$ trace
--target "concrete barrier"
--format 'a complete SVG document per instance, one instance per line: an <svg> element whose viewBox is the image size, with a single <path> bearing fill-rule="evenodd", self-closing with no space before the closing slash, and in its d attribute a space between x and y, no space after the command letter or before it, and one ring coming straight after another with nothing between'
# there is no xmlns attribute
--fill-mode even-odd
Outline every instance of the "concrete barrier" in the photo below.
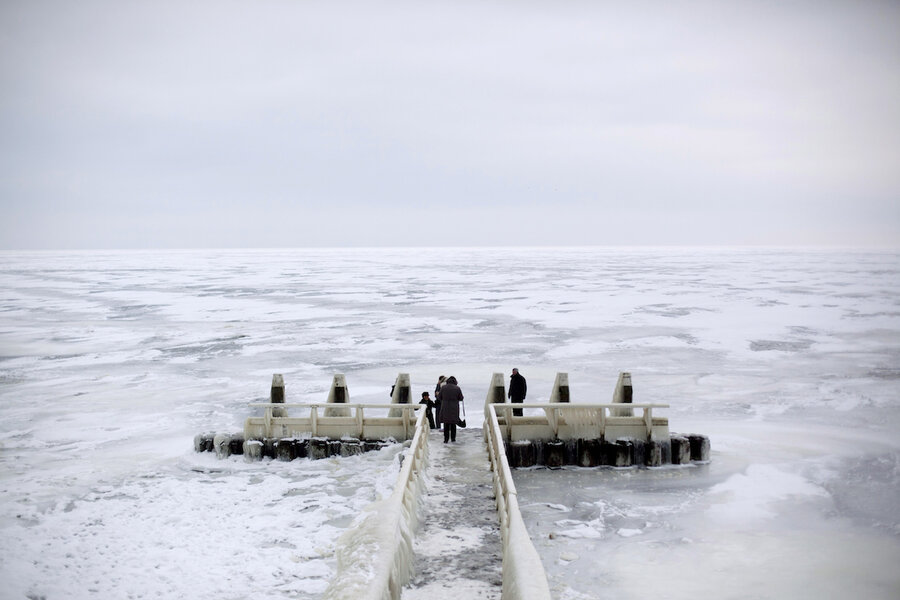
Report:
<svg viewBox="0 0 900 600"><path fill-rule="evenodd" d="M502 404L507 402L504 374L502 373L493 373L485 400L484 411L486 415L489 406L493 404Z"/></svg>
<svg viewBox="0 0 900 600"><path fill-rule="evenodd" d="M550 397L550 403L570 403L570 395L568 379L568 374L563 372L557 372Z"/></svg>
<svg viewBox="0 0 900 600"><path fill-rule="evenodd" d="M273 374L272 382L270 390L270 403L277 404L284 404L286 401L285 384L282 374ZM272 412L273 416L280 417L287 417L288 415L287 410L283 408L274 408Z"/></svg>
<svg viewBox="0 0 900 600"><path fill-rule="evenodd" d="M633 389L632 385L631 374L627 372L620 372L613 394L612 402L615 404L631 404L633 400ZM631 408L618 409L612 412L612 416L625 417L632 417L633 413Z"/></svg>
<svg viewBox="0 0 900 600"><path fill-rule="evenodd" d="M244 439L267 439L325 437L331 439L353 438L367 440L382 440L393 439L401 442L412 438L415 432L415 412L422 409L424 405L414 404L348 404L342 408L349 412L349 416L330 417L320 413L320 409L326 411L336 407L326 404L293 404L275 405L267 403L250 403L251 407L265 408L264 415L246 418L244 426ZM291 408L295 416L287 417L275 417L271 410L282 406ZM387 408L391 416L368 416L375 412L384 413ZM299 408L307 409L306 416L301 416L293 410Z"/></svg>
<svg viewBox="0 0 900 600"><path fill-rule="evenodd" d="M346 377L342 374L334 374L333 381L327 399L326 403L331 405L338 404L345 404L349 403L349 391L346 382ZM349 417L351 413L349 408L344 406L340 407L330 407L326 409L324 415L327 417Z"/></svg>
<svg viewBox="0 0 900 600"><path fill-rule="evenodd" d="M400 373L397 377L391 393L391 404L410 404L411 392L410 377L408 373ZM401 416L401 409L398 408L394 409L392 408L388 416L391 417L397 417Z"/></svg>

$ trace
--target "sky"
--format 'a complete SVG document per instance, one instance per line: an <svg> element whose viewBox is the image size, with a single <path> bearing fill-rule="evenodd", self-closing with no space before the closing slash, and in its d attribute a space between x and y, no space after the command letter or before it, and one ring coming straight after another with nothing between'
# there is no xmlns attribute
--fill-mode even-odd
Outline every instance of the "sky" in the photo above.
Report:
<svg viewBox="0 0 900 600"><path fill-rule="evenodd" d="M4 0L0 8L0 249L62 249L374 246L749 245L899 246L900 232L900 3L863 1L647 2L564 1L474 2L221 1L167 2Z"/></svg>

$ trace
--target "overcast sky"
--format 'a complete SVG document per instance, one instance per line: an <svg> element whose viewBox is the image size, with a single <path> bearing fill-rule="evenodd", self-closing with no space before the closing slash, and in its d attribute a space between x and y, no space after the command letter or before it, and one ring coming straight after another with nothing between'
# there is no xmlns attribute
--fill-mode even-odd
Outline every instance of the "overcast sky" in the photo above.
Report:
<svg viewBox="0 0 900 600"><path fill-rule="evenodd" d="M633 2L358 2L328 1L160 2L3 0L0 11L0 249L467 245L768 244L900 245L900 2Z"/></svg>

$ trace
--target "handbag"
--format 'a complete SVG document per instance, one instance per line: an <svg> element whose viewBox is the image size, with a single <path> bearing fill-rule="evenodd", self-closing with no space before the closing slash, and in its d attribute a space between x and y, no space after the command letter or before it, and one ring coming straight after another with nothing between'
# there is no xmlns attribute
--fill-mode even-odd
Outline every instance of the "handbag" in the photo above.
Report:
<svg viewBox="0 0 900 600"><path fill-rule="evenodd" d="M462 419L458 418L457 421L457 426L461 428L466 428L465 411L464 402L460 401L460 405L462 409L463 418Z"/></svg>

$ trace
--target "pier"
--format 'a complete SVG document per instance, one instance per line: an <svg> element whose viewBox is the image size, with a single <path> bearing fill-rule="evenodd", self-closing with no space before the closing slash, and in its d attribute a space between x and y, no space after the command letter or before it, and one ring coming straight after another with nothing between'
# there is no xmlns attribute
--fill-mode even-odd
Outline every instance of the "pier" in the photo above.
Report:
<svg viewBox="0 0 900 600"><path fill-rule="evenodd" d="M512 472L515 468L541 466L549 468L576 467L647 468L709 461L709 438L700 434L670 434L668 419L658 414L668 404L634 403L630 373L621 373L610 403L572 403L567 373L558 373L548 402L507 404L503 374L494 372L485 401L483 428L458 429L457 443L429 445L431 430L421 405L411 404L410 375L401 372L396 379L389 404L351 404L344 375L336 375L324 404L286 403L283 376L274 374L269 403L250 403L250 407L264 410L262 415L247 417L242 433L197 435L194 448L199 451L215 451L220 458L242 453L247 460L293 460L355 455L394 442L408 445L393 494L371 505L365 517L341 535L336 545L337 571L323 597L327 600L376 600L405 598L435 600L474 597L503 600L550 600L547 577L521 516Z"/></svg>

